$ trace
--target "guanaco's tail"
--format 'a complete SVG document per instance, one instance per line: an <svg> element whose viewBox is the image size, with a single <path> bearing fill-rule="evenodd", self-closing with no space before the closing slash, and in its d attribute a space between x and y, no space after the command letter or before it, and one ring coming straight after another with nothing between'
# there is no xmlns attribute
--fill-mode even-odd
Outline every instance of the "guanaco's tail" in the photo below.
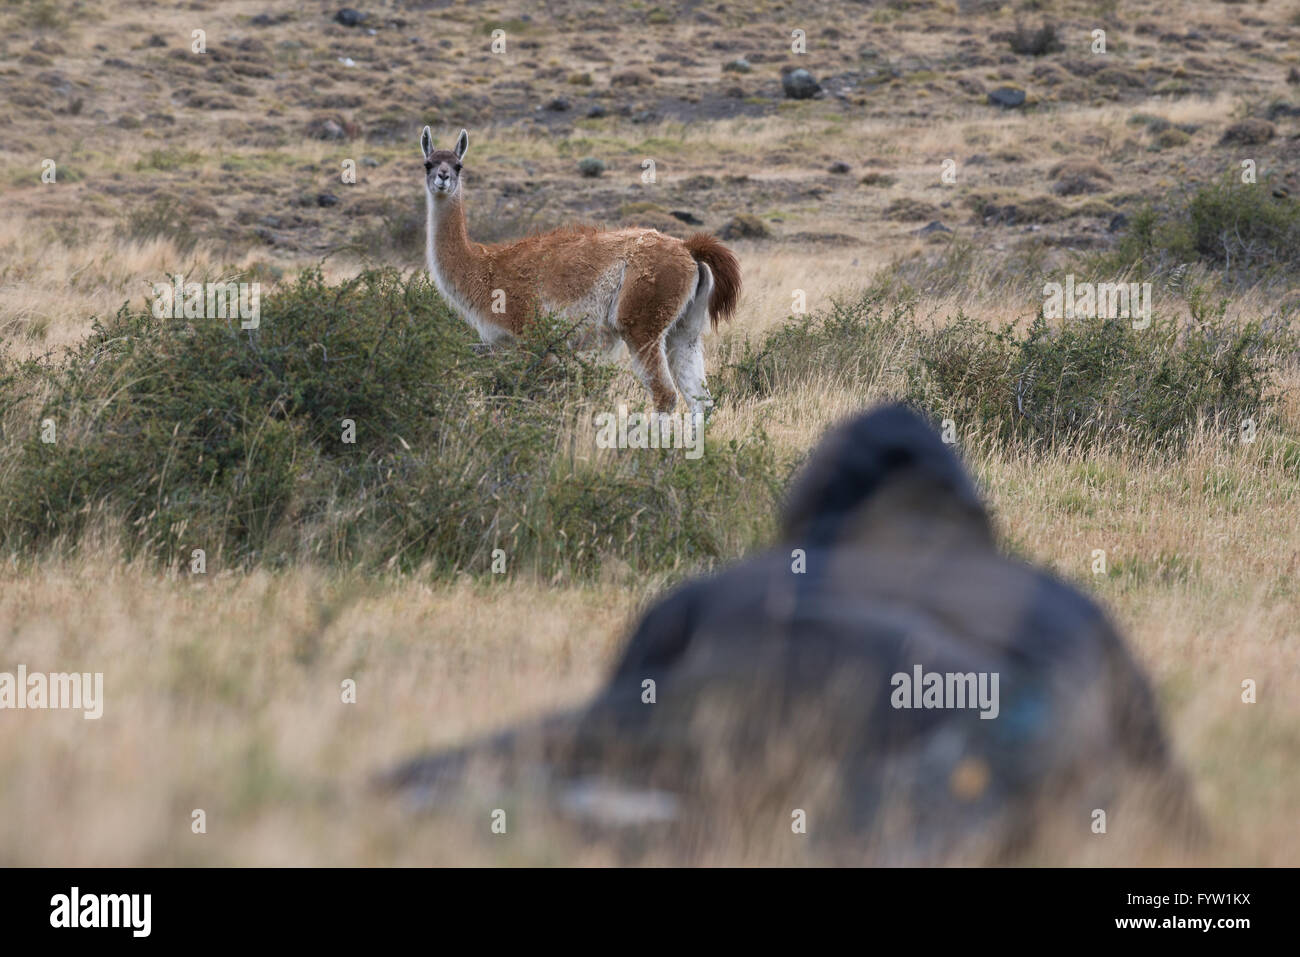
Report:
<svg viewBox="0 0 1300 957"><path fill-rule="evenodd" d="M685 247L697 261L706 264L713 274L714 284L709 301L709 310L712 326L716 330L719 321L731 319L735 311L741 288L741 279L739 262L733 253L715 237L706 233L695 233L685 240Z"/></svg>

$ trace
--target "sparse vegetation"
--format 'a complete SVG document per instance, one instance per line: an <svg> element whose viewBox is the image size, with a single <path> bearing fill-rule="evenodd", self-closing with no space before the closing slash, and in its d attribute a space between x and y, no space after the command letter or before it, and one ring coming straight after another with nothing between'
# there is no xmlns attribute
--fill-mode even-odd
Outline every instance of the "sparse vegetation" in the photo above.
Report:
<svg viewBox="0 0 1300 957"><path fill-rule="evenodd" d="M1022 23L1018 22L1008 41L1012 52L1022 55L1042 56L1046 54L1063 50L1065 45L1059 39L1056 26L1050 22L1046 22L1036 30L1029 29Z"/></svg>
<svg viewBox="0 0 1300 957"><path fill-rule="evenodd" d="M1115 268L1137 268L1153 274L1165 274L1181 265L1199 261L1220 270L1228 281L1237 285L1274 279L1290 283L1300 265L1300 202L1288 195L1278 195L1266 177L1257 183L1243 183L1235 174L1174 196L1160 204L1149 204L1135 215L1124 237L1108 261Z"/></svg>
<svg viewBox="0 0 1300 957"><path fill-rule="evenodd" d="M876 382L895 389L935 422L952 417L966 434L995 440L998 445L1046 452L1062 444L1083 450L1126 446L1177 453L1205 426L1231 439L1246 419L1261 423L1277 399L1277 372L1297 342L1293 331L1252 322L1235 323L1225 318L1224 307L1196 291L1191 298L1193 322L1185 327L1170 317L1154 317L1149 328L1135 330L1130 319L1082 318L1052 325L1040 316L1019 332L1014 322L998 330L963 315L920 331L912 308L886 305L880 292L837 304L823 314L793 319L756 343L746 342L727 369L729 395L761 397L818 383L837 383L864 388Z"/></svg>

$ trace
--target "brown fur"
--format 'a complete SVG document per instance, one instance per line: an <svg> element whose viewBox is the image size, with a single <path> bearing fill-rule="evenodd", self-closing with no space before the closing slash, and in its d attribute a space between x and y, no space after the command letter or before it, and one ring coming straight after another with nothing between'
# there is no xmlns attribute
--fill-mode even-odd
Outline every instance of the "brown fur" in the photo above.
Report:
<svg viewBox="0 0 1300 957"><path fill-rule="evenodd" d="M454 276L458 291L476 308L485 311L507 331L517 336L542 302L566 304L580 299L619 258L629 259L629 281L635 272L637 284L648 300L629 310L639 340L664 330L677 315L665 313L665 307L677 306L695 283L696 262L704 262L713 271L715 287L708 303L713 324L733 318L740 290L740 267L735 255L712 234L698 233L683 241L651 229L602 230L591 226L570 226L507 243L488 246L470 241L462 199L457 195L436 200L449 205L434 239L439 259ZM504 290L506 313L490 314L493 289ZM656 304L661 297L674 301Z"/></svg>
<svg viewBox="0 0 1300 957"><path fill-rule="evenodd" d="M677 390L666 356L666 335L682 313L700 278L699 262L708 265L715 283L707 305L713 326L734 314L740 289L740 272L737 258L714 237L699 233L684 242L651 229L600 230L584 226L569 227L498 245L475 244L469 238L460 184L449 192L430 193L431 269L449 301L489 340L502 333L517 337L535 316L546 310L585 312L603 320L617 303L616 331L637 361L638 369L658 411L670 411L676 404ZM460 154L445 149L425 153L427 176L461 174ZM617 342L609 326L596 323L596 334L610 340L598 343L609 347Z"/></svg>
<svg viewBox="0 0 1300 957"><path fill-rule="evenodd" d="M708 265L713 274L715 285L709 301L709 307L712 327L715 331L719 321L733 318L740 292L741 282L739 262L733 253L715 237L706 233L694 233L685 242L685 246L695 259Z"/></svg>

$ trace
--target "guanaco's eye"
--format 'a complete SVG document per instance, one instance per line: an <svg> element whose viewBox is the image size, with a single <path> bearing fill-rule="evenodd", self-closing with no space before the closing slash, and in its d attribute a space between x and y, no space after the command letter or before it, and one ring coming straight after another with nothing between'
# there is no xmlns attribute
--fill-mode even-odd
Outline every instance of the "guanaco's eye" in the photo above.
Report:
<svg viewBox="0 0 1300 957"><path fill-rule="evenodd" d="M426 171L431 171L435 165L431 161L426 161L424 164Z"/></svg>
<svg viewBox="0 0 1300 957"><path fill-rule="evenodd" d="M454 172L459 173L460 172L462 168L461 164L457 163L454 167Z"/></svg>

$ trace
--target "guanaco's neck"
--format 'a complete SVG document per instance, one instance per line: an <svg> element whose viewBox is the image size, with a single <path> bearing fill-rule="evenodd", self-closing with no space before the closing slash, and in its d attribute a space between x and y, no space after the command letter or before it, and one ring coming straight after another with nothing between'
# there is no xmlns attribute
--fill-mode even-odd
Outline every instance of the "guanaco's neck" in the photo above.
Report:
<svg viewBox="0 0 1300 957"><path fill-rule="evenodd" d="M426 189L427 211L426 261L431 274L440 282L452 282L464 292L471 288L480 263L481 251L469 242L461 189L450 196L436 197Z"/></svg>

